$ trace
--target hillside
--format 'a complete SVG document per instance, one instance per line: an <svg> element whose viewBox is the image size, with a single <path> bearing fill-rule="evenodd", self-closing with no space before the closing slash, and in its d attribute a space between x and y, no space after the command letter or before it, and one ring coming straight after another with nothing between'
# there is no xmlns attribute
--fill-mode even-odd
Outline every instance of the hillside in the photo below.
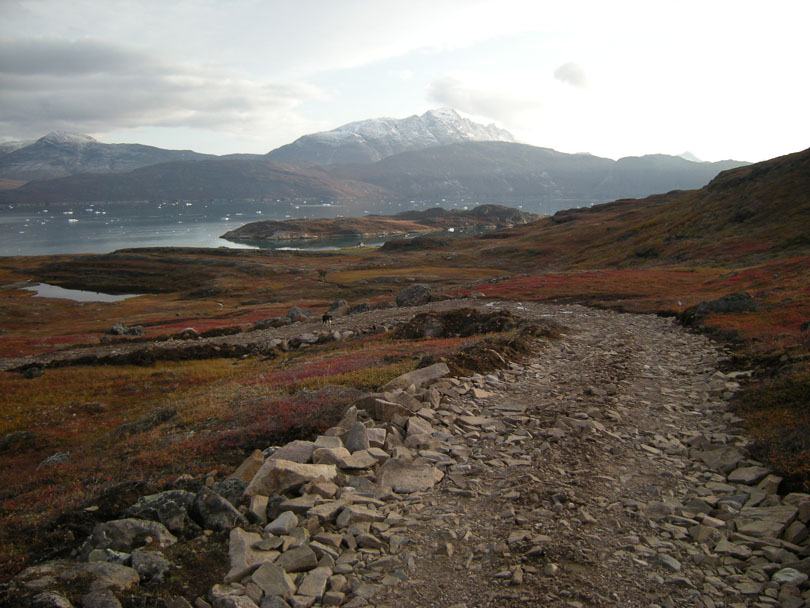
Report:
<svg viewBox="0 0 810 608"><path fill-rule="evenodd" d="M434 232L447 229L470 230L486 230L508 227L533 221L537 216L506 207L494 205L483 205L470 210L447 210L438 208L422 211L410 211L388 216L375 216L328 219L293 219L280 221L268 220L250 223L225 233L221 238L236 242L249 242L275 240L354 238L385 237Z"/></svg>
<svg viewBox="0 0 810 608"><path fill-rule="evenodd" d="M332 199L381 198L391 194L383 189L370 184L332 177L316 169L293 168L267 159L237 156L197 161L164 163L135 170L127 173L102 175L86 174L28 183L17 189L0 192L0 200L13 203L91 202L100 201L244 199L251 198L294 199L311 198L328 200Z"/></svg>
<svg viewBox="0 0 810 608"><path fill-rule="evenodd" d="M183 160L200 160L213 157L188 150L169 150L137 144L104 144L88 136L62 132L53 132L32 143L16 142L0 149L0 178L25 181L49 179L84 173L120 173L155 164Z"/></svg>
<svg viewBox="0 0 810 608"><path fill-rule="evenodd" d="M349 123L331 131L308 134L291 143L269 152L267 156L274 160L303 166L374 162L399 153L466 141L496 141L515 142L513 136L508 132L493 125L483 125L461 117L455 110L445 108L426 112L420 116L415 115L404 119L379 118Z"/></svg>
<svg viewBox="0 0 810 608"><path fill-rule="evenodd" d="M465 142L395 155L373 164L326 168L332 175L372 183L405 197L429 199L450 198L485 199L501 203L525 203L524 207L531 210L547 212L583 204L650 195L658 192L701 187L723 170L745 164L740 162L696 163L675 156L658 155L622 159L615 161L586 154L566 154L551 149L505 142Z"/></svg>
<svg viewBox="0 0 810 608"><path fill-rule="evenodd" d="M483 248L479 242L467 244L486 258L497 255L531 258L535 263L554 268L582 267L586 268L625 267L694 263L738 265L786 256L807 254L810 250L810 149L749 166L724 171L702 189L683 192L672 192L637 200L622 200L589 208L565 210L529 226L517 228L508 232L486 235L491 243Z"/></svg>

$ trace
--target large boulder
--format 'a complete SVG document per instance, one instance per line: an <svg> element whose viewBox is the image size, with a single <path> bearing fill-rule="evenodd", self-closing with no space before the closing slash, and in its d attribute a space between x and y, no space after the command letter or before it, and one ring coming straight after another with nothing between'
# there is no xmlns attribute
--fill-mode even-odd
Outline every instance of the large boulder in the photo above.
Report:
<svg viewBox="0 0 810 608"><path fill-rule="evenodd" d="M229 478L239 479L248 484L259 469L260 469L264 462L264 457L261 450L255 450L252 454L248 456Z"/></svg>
<svg viewBox="0 0 810 608"><path fill-rule="evenodd" d="M389 488L398 493L409 493L425 491L431 488L443 478L444 474L436 467L427 462L404 462L392 457L377 471L377 485L382 488Z"/></svg>
<svg viewBox="0 0 810 608"><path fill-rule="evenodd" d="M242 514L226 499L209 488L202 488L196 496L192 509L192 515L204 528L219 531L229 530L239 525L246 526L248 522Z"/></svg>
<svg viewBox="0 0 810 608"><path fill-rule="evenodd" d="M382 391L389 391L397 389L407 389L410 385L414 385L417 389L432 381L445 376L451 372L445 363L441 362L426 367L414 370L395 378L382 387Z"/></svg>
<svg viewBox="0 0 810 608"><path fill-rule="evenodd" d="M330 306L327 312L333 317L344 316L350 314L350 307L345 299L341 299L333 302Z"/></svg>
<svg viewBox="0 0 810 608"><path fill-rule="evenodd" d="M261 495L268 496L286 491L303 485L312 481L322 481L333 482L337 476L337 469L334 465L304 464L278 459L268 459L254 477L244 492L250 496Z"/></svg>
<svg viewBox="0 0 810 608"><path fill-rule="evenodd" d="M361 313L368 312L373 309L367 303L361 302L351 307L348 314L357 314Z"/></svg>
<svg viewBox="0 0 810 608"><path fill-rule="evenodd" d="M314 442L302 440L294 440L273 452L269 459L278 460L286 460L303 464L309 462L312 456L315 446Z"/></svg>
<svg viewBox="0 0 810 608"><path fill-rule="evenodd" d="M126 511L126 515L130 517L155 521L162 523L166 528L174 534L190 535L199 531L199 527L190 519L189 512L194 502L195 494L182 490L171 490L142 497Z"/></svg>
<svg viewBox="0 0 810 608"><path fill-rule="evenodd" d="M392 422L397 423L404 422L413 412L403 405L384 399L381 395L375 394L370 394L362 397L350 404L358 410L364 411L373 419L380 422Z"/></svg>
<svg viewBox="0 0 810 608"><path fill-rule="evenodd" d="M249 532L237 527L232 529L229 536L229 551L230 569L226 577L226 581L238 580L257 569L261 564L271 562L278 556L278 552L261 550L253 547L263 539L259 533Z"/></svg>
<svg viewBox="0 0 810 608"><path fill-rule="evenodd" d="M132 553L131 559L132 567L138 574L142 582L143 581L161 582L166 574L174 565L158 552L151 552L136 550Z"/></svg>
<svg viewBox="0 0 810 608"><path fill-rule="evenodd" d="M165 526L159 522L132 518L114 520L97 524L82 547L80 557L86 561L93 549L110 549L116 551L129 553L136 548L154 543L161 548L176 544L177 538L171 534Z"/></svg>
<svg viewBox="0 0 810 608"><path fill-rule="evenodd" d="M755 312L759 310L759 306L752 296L746 292L743 292L724 296L716 300L702 302L685 310L679 315L678 320L684 325L691 325L699 322L710 313L726 313Z"/></svg>
<svg viewBox="0 0 810 608"><path fill-rule="evenodd" d="M428 285L422 284L412 284L399 292L396 297L396 303L398 307L417 306L429 303L431 301L432 291Z"/></svg>
<svg viewBox="0 0 810 608"><path fill-rule="evenodd" d="M223 480L215 482L210 488L234 506L238 505L244 494L244 490L249 482L233 477L229 477Z"/></svg>
<svg viewBox="0 0 810 608"><path fill-rule="evenodd" d="M33 447L36 437L34 433L30 431L17 431L4 435L0 441L0 452L9 451L16 451L28 448Z"/></svg>
<svg viewBox="0 0 810 608"><path fill-rule="evenodd" d="M130 327L122 322L118 322L106 332L105 336L143 336L145 332L142 326L134 326Z"/></svg>
<svg viewBox="0 0 810 608"><path fill-rule="evenodd" d="M313 312L296 306L292 306L288 311L287 316L291 322L303 321L307 321L311 320L316 316Z"/></svg>

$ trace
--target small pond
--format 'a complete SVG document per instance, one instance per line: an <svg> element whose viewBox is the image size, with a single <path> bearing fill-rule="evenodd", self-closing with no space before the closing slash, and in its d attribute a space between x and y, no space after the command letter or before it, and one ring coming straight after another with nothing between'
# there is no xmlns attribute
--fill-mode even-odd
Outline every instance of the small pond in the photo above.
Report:
<svg viewBox="0 0 810 608"><path fill-rule="evenodd" d="M135 297L141 294L127 294L115 295L82 290L68 289L57 286L44 283L39 283L30 286L24 287L22 289L36 292L34 297L57 298L85 302L116 302Z"/></svg>

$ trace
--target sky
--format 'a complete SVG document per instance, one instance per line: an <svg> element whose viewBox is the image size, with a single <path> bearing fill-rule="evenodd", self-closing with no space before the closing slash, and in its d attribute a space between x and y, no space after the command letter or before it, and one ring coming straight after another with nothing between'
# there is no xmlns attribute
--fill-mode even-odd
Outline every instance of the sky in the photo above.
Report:
<svg viewBox="0 0 810 608"><path fill-rule="evenodd" d="M305 134L332 129L349 122L378 117L402 118L446 106L473 120L506 128L521 142L571 153L584 152L611 158L657 153L678 154L688 151L704 160L736 159L756 162L810 147L807 29L810 18L810 3L805 0L608 0L69 0L0 0L0 141L36 139L55 129L91 135L106 143L137 143L216 154L268 152Z"/></svg>

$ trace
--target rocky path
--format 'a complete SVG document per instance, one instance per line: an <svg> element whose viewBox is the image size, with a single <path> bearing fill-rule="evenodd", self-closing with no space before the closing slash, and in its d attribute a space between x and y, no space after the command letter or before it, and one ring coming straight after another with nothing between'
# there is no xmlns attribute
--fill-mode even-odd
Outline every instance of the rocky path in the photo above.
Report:
<svg viewBox="0 0 810 608"><path fill-rule="evenodd" d="M470 471L449 472L443 485L420 497L413 525L415 568L406 581L382 594L391 605L440 606L707 606L804 606L797 586L770 581L785 563L800 561L807 551L792 543L805 540L807 529L796 519L800 503L807 512L806 496L793 495L785 508L774 493L778 480L744 457L746 441L724 401L738 384L716 370L721 353L704 337L685 333L668 320L572 308L546 313L574 329L562 341L550 344L535 360L495 376L472 381L491 394L478 399L469 392L448 401L445 407L488 419L481 427L460 427L457 433L472 450ZM807 576L783 572L782 578L801 583ZM757 520L773 525L757 527Z"/></svg>
<svg viewBox="0 0 810 608"><path fill-rule="evenodd" d="M314 442L300 442L258 457L241 472L251 504L231 520L230 576L214 585L206 598L177 598L171 608L282 608L286 606L362 606L474 608L487 606L634 607L808 607L810 494L777 495L780 480L746 455L747 441L725 402L738 387L735 376L717 371L724 353L702 336L687 333L668 319L571 307L495 303L527 318L552 318L568 328L564 339L546 344L533 359L493 375L464 378L408 378L359 403L342 424ZM89 544L83 554L106 549Z"/></svg>

